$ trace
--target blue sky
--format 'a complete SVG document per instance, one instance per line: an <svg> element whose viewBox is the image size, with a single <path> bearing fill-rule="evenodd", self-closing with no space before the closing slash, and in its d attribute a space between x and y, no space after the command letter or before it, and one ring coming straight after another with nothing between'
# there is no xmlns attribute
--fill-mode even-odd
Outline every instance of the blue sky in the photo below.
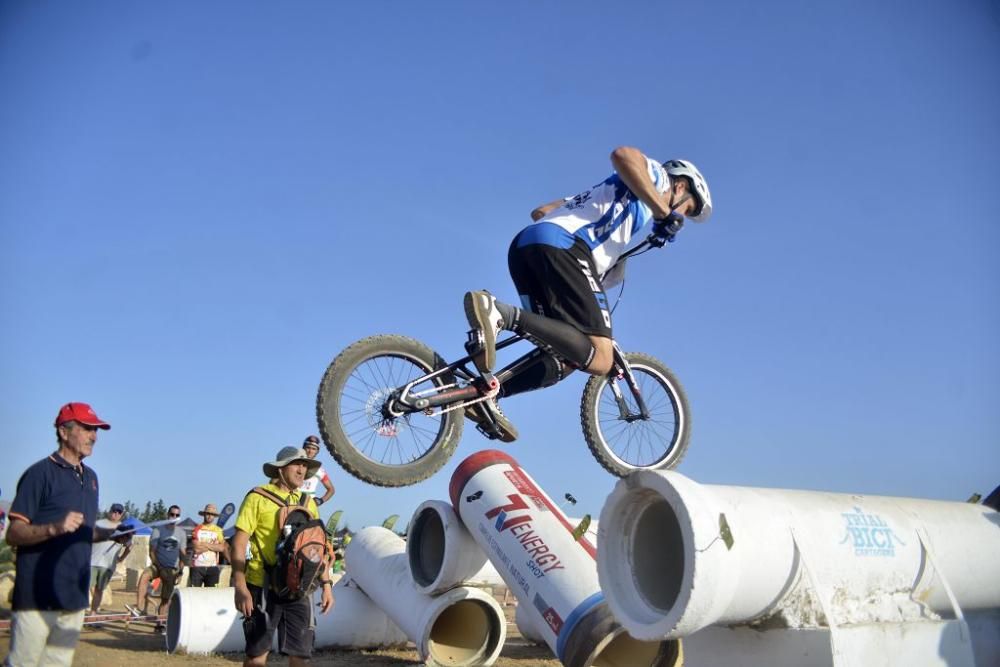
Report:
<svg viewBox="0 0 1000 667"><path fill-rule="evenodd" d="M703 483L769 486L963 500L1000 484L1000 74L1000 9L986 0L887 2L478 2L7 2L0 5L0 419L3 442L2 498L10 500L20 471L55 448L51 423L62 402L89 401L112 424L89 461L102 478L102 502L164 498L192 514L207 502L239 501L277 450L315 432L315 391L328 362L351 341L376 333L401 333L422 340L448 358L461 353L465 329L461 294L483 286L512 301L505 248L536 205L579 192L610 174L609 152L631 144L660 159L687 157L704 170L717 210L710 224L687 227L672 247L634 262L613 324L621 345L661 357L685 383L694 415L693 445L679 470ZM553 497L572 492L580 501L573 513L597 513L615 481L592 459L580 435L577 416L582 374L554 388L503 404L523 436L505 447ZM324 457L339 492L325 512L340 508L353 529L412 511L424 499L445 497L453 465L489 444L469 427L451 465L425 483L395 491L365 486Z"/></svg>

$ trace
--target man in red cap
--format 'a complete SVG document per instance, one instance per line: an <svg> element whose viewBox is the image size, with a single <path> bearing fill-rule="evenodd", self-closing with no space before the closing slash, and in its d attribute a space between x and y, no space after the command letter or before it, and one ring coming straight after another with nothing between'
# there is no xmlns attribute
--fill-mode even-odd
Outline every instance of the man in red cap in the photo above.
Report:
<svg viewBox="0 0 1000 667"><path fill-rule="evenodd" d="M82 461L93 453L98 429L109 429L110 425L98 418L92 408L84 403L68 403L61 408L55 421L58 448L56 452L29 467L20 478L10 512L11 522L6 535L7 543L17 548L17 564L13 594L10 652L5 665L71 665L88 602L92 542L108 540L114 528L97 528L98 502L98 481L95 472Z"/></svg>

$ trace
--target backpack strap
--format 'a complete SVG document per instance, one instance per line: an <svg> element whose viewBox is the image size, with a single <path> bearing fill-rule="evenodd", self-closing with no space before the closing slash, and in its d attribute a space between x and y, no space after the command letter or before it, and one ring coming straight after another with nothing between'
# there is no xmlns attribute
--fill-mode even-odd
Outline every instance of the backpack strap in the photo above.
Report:
<svg viewBox="0 0 1000 667"><path fill-rule="evenodd" d="M286 501L270 491L262 487L255 487L249 493L255 493L272 501L280 507L285 507L289 505Z"/></svg>

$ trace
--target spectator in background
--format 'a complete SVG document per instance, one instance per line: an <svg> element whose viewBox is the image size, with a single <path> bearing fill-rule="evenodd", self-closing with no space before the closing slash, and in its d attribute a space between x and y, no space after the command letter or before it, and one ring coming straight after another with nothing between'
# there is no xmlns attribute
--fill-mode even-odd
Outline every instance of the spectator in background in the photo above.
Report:
<svg viewBox="0 0 1000 667"><path fill-rule="evenodd" d="M317 470L315 475L307 479L303 484L300 490L313 496L317 506L321 505L329 500L335 494L335 488L324 468L320 465ZM306 437L303 443L303 448L308 458L315 460L320 450L320 439L315 435L311 435ZM325 492L322 496L318 496L317 493L320 483L324 487Z"/></svg>
<svg viewBox="0 0 1000 667"><path fill-rule="evenodd" d="M131 536L122 537L123 542L113 541L98 542L93 544L90 563L91 591L91 599L90 612L97 613L100 609L103 596L118 563L126 557L131 549ZM121 522L124 515L124 506L115 502L111 506L106 518L98 520L95 525L99 528L114 530Z"/></svg>
<svg viewBox="0 0 1000 667"><path fill-rule="evenodd" d="M168 510L168 517L173 523L155 528L149 543L149 555L152 562L139 577L136 607L125 606L136 617L147 614L147 591L149 582L156 578L160 578L160 602L157 609L157 616L166 614L169 608L172 593L183 572L183 559L186 555L187 534L178 524L181 516L181 508L176 505L171 505ZM158 621L155 628L157 632L163 632L163 625Z"/></svg>
<svg viewBox="0 0 1000 667"><path fill-rule="evenodd" d="M10 649L4 665L71 665L88 603L92 543L107 540L113 530L96 526L99 488L96 473L82 462L93 453L98 429L110 430L110 425L98 418L92 408L84 403L68 403L59 410L54 424L58 446L56 452L29 467L19 479L15 497L9 511L10 521L5 541L17 550Z"/></svg>
<svg viewBox="0 0 1000 667"><path fill-rule="evenodd" d="M194 554L191 560L189 580L189 587L214 587L218 585L220 576L219 559L220 554L227 555L227 548L222 529L215 523L219 514L216 505L209 503L199 513L203 518L203 522L194 528L192 535L193 550Z"/></svg>

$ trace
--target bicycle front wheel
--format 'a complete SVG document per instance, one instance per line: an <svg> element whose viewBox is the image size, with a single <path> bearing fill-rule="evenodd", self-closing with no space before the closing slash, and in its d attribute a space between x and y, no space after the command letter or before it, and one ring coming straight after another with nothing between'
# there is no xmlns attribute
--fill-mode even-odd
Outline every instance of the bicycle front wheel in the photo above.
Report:
<svg viewBox="0 0 1000 667"><path fill-rule="evenodd" d="M377 486L396 487L414 484L432 475L448 461L460 441L464 415L460 409L432 415L418 412L401 415L387 415L383 409L396 391L413 381L446 365L443 359L422 343L404 336L380 335L363 339L346 348L329 366L320 385L317 398L317 418L320 431L329 452L347 472L361 480ZM412 393L432 393L455 382L453 374L445 373L413 387Z"/></svg>
<svg viewBox="0 0 1000 667"><path fill-rule="evenodd" d="M638 469L671 469L678 465L688 448L691 425L690 407L682 386L669 368L653 357L640 353L624 353L648 412L646 417L641 417L635 394L624 379L605 376L592 376L586 384L581 403L581 421L585 438L592 453L602 466L616 476L623 477Z"/></svg>

